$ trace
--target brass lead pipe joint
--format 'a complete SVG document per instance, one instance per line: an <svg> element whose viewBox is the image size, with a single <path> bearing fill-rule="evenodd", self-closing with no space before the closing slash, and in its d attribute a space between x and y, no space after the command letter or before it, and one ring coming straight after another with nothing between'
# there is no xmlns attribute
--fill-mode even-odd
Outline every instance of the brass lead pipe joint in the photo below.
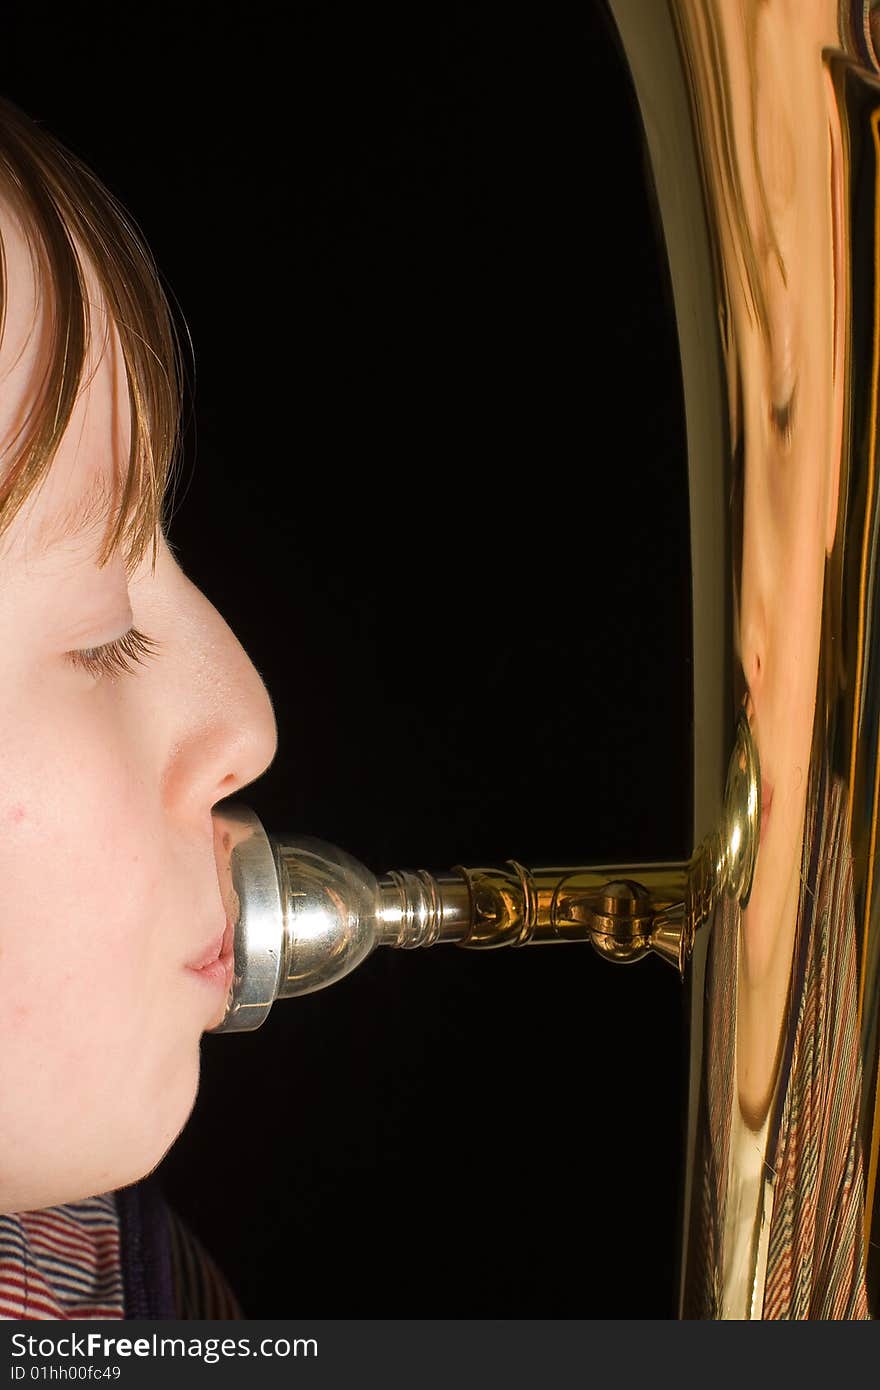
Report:
<svg viewBox="0 0 880 1390"><path fill-rule="evenodd" d="M619 963L632 963L654 950L683 973L698 929L707 921L723 892L748 902L760 832L760 777L757 755L745 714L740 714L720 823L689 861L600 867L548 867L531 870L511 859L503 867L473 868L458 865L448 872L392 870L378 880L365 866L337 847L312 837L268 835L252 810L238 801L219 805L214 812L222 886L235 937L234 973L225 1019L213 1032L249 1031L261 1025L275 1000L317 991L350 974L378 945L412 949L448 942L476 949L567 941L589 941L602 956Z"/></svg>

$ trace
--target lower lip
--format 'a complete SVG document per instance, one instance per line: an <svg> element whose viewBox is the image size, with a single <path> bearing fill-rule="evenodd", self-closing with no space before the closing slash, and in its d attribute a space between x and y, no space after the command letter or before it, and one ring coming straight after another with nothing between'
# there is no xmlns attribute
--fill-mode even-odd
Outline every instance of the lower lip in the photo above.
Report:
<svg viewBox="0 0 880 1390"><path fill-rule="evenodd" d="M188 972L208 985L213 988L222 988L228 992L232 982L234 959L234 952L228 952L209 964L199 969L186 968Z"/></svg>

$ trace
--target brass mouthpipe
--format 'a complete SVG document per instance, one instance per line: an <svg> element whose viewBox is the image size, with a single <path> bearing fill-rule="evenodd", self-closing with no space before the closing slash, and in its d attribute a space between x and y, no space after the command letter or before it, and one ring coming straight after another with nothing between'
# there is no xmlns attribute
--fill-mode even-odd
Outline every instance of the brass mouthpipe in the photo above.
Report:
<svg viewBox="0 0 880 1390"><path fill-rule="evenodd" d="M213 812L227 912L234 929L234 971L224 1019L213 1032L252 1030L262 1025L274 1001L325 989L354 970L378 946L413 949L447 942L475 949L559 942L589 942L606 960L631 964L654 950L684 974L697 931L710 917L722 893L748 902L760 834L760 775L756 750L744 712L739 719L719 824L686 862L528 868L512 859L502 866L473 868L457 865L447 872L393 870L378 878L345 851L314 837L267 834L253 810L239 802L221 803Z"/></svg>

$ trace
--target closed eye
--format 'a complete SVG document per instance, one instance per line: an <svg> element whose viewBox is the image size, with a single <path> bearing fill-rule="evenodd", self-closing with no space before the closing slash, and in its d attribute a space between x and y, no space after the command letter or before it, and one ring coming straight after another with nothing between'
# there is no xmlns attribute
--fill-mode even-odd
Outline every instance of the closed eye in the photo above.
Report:
<svg viewBox="0 0 880 1390"><path fill-rule="evenodd" d="M124 674L133 674L135 666L145 664L156 656L162 644L132 627L124 636L100 647L77 650L67 653L67 659L73 666L84 670L97 677L105 676L113 680Z"/></svg>

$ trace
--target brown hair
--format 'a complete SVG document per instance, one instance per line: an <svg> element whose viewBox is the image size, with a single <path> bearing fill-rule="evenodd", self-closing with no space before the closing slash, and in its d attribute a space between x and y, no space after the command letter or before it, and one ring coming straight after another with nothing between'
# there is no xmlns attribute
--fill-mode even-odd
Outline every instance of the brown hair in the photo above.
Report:
<svg viewBox="0 0 880 1390"><path fill-rule="evenodd" d="M52 333L48 365L28 429L0 478L0 538L8 529L27 498L48 473L79 393L90 333L87 286L75 237L92 265L121 344L127 378L132 427L129 459L116 517L97 562L103 567L125 539L127 572L138 568L152 536L155 569L159 528L163 525L166 488L179 459L183 366L174 319L154 261L141 232L119 202L82 161L8 99L0 96L0 191L20 217L35 269L39 261L48 290ZM0 233L0 343L5 330L7 297L6 254Z"/></svg>

